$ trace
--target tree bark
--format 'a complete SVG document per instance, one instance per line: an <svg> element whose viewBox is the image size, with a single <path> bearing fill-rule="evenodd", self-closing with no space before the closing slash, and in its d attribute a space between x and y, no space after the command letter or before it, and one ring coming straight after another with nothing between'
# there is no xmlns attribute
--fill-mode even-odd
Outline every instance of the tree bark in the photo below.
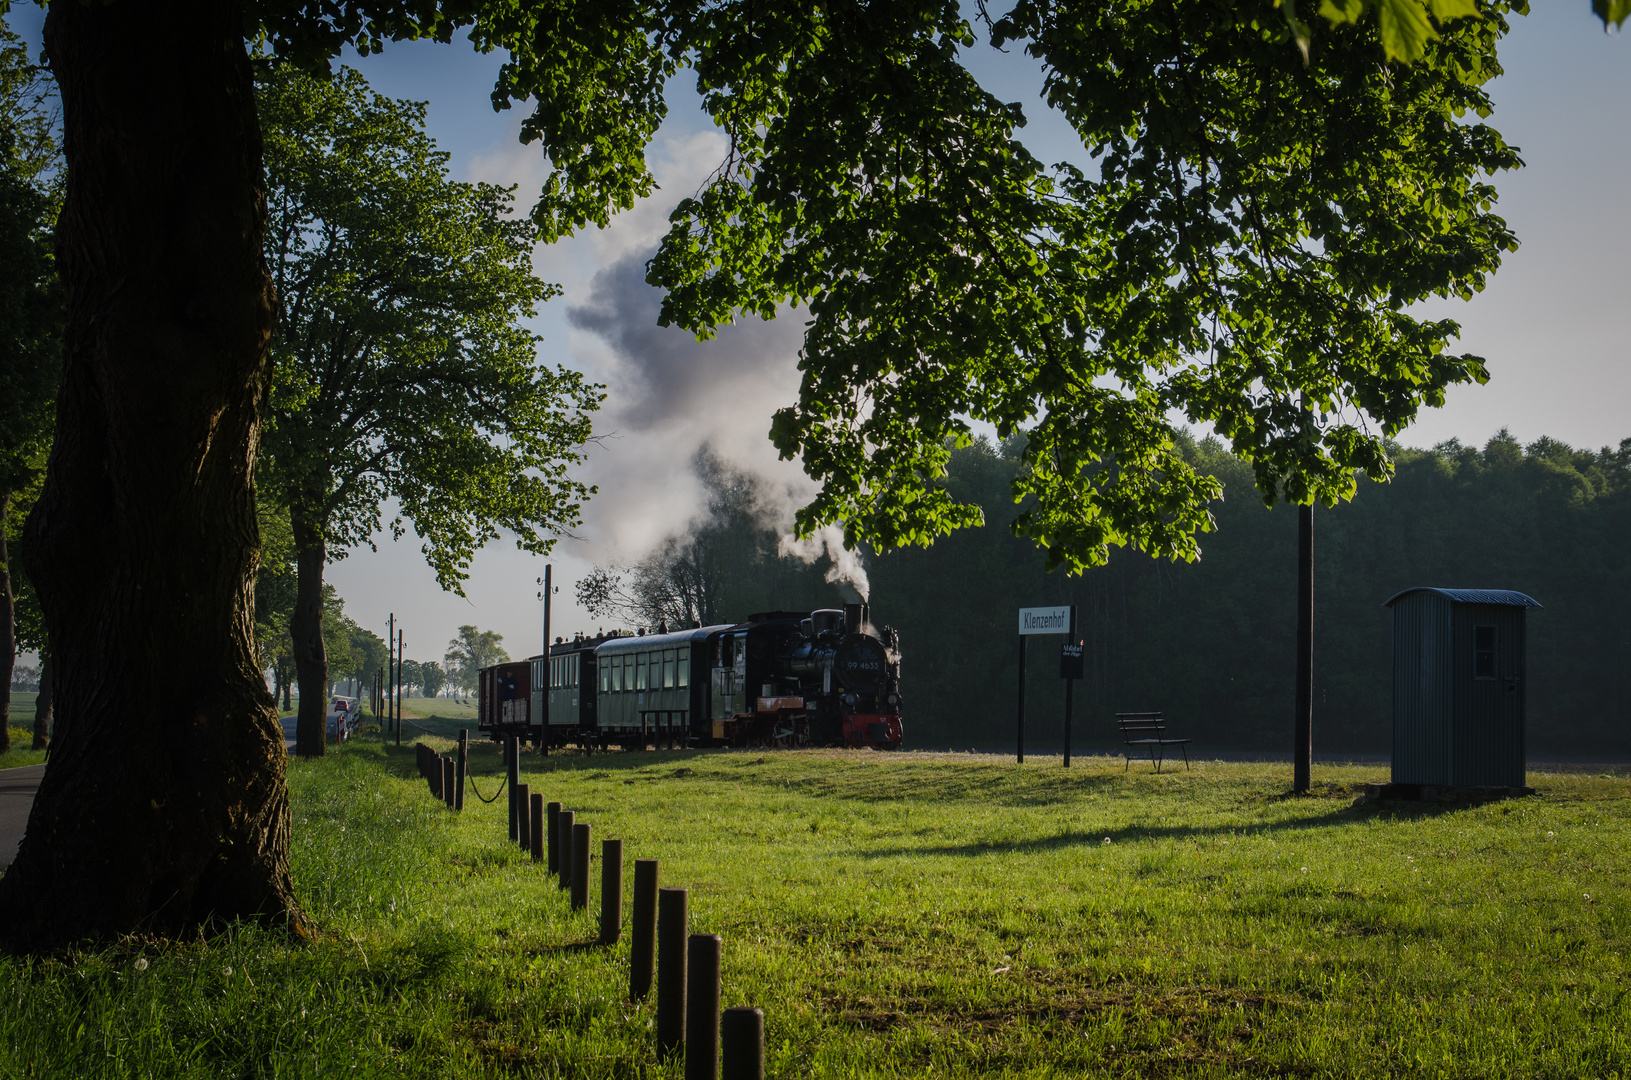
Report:
<svg viewBox="0 0 1631 1080"><path fill-rule="evenodd" d="M52 3L43 36L63 102L68 183L56 241L68 303L63 379L46 485L25 527L24 559L47 618L58 721L55 744L16 859L0 881L0 934L12 948L38 950L138 931L178 934L240 918L300 920L288 867L289 813L281 732L255 658L252 594L258 547L253 467L267 378L273 295L260 250L264 208L261 149L240 8L219 0L118 0L107 4Z"/></svg>
<svg viewBox="0 0 1631 1080"><path fill-rule="evenodd" d="M49 653L42 652L41 657L39 691L37 695L31 750L43 750L48 747L51 734L51 725L53 706L52 674L53 668Z"/></svg>
<svg viewBox="0 0 1631 1080"><path fill-rule="evenodd" d="M323 756L326 751L327 660L323 632L323 575L326 562L326 546L321 533L297 517L293 524L297 555L297 586L295 606L291 614L290 628L300 696L296 733L296 753L306 758Z"/></svg>
<svg viewBox="0 0 1631 1080"><path fill-rule="evenodd" d="M10 752L9 714L12 680L15 670L16 648L15 607L10 575L9 550L6 533L10 505L11 491L0 490L0 753Z"/></svg>

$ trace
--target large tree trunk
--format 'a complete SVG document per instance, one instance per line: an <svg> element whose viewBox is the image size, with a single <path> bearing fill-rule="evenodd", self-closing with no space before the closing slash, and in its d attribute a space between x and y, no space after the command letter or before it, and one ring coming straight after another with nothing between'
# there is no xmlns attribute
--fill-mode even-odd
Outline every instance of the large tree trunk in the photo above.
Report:
<svg viewBox="0 0 1631 1080"><path fill-rule="evenodd" d="M323 576L326 560L326 547L321 533L297 519L293 524L297 553L297 589L295 605L291 615L290 628L300 696L296 733L296 753L303 757L319 757L326 752L327 660L322 626L323 606Z"/></svg>
<svg viewBox="0 0 1631 1080"><path fill-rule="evenodd" d="M136 931L174 934L243 917L299 918L288 867L289 814L282 736L254 656L252 592L258 545L253 469L272 318L271 288L261 254L264 200L259 137L240 8L220 0L51 4L44 41L62 96L67 157L66 201L57 231L68 316L56 436L43 492L28 520L24 558L46 615L58 718L55 744L16 860L0 880L0 934L14 947L37 949Z"/></svg>
<svg viewBox="0 0 1631 1080"><path fill-rule="evenodd" d="M15 669L16 652L15 607L10 575L9 548L6 535L11 493L0 489L0 754L10 751L9 712L11 700L11 684Z"/></svg>
<svg viewBox="0 0 1631 1080"><path fill-rule="evenodd" d="M52 673L53 665L48 653L42 652L41 657L39 689L37 696L31 749L36 750L45 750L49 745L53 707Z"/></svg>

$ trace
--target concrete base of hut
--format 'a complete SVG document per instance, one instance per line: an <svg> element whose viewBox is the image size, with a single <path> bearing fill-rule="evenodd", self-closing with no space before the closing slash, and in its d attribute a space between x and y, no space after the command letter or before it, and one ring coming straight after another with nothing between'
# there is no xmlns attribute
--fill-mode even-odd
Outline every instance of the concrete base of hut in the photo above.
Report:
<svg viewBox="0 0 1631 1080"><path fill-rule="evenodd" d="M1448 786L1406 783L1374 783L1364 785L1365 789L1360 802L1380 802L1385 801L1446 804L1486 802L1535 795L1535 788L1524 786Z"/></svg>

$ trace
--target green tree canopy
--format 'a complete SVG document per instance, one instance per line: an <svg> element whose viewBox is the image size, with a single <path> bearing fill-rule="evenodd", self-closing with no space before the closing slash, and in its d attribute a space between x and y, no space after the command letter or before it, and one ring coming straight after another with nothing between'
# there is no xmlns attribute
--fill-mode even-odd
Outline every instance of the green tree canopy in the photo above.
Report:
<svg viewBox="0 0 1631 1080"><path fill-rule="evenodd" d="M435 698L447 681L445 672L439 663L427 660L418 663L419 684L423 691L425 697Z"/></svg>
<svg viewBox="0 0 1631 1080"><path fill-rule="evenodd" d="M457 591L476 548L507 529L524 549L544 554L557 534L574 526L590 489L570 476L602 395L576 372L539 365L535 337L520 323L557 289L532 276L532 230L510 214L510 190L448 180L445 155L424 132L424 105L374 95L360 74L347 68L326 82L283 67L270 67L259 89L269 188L266 248L280 303L268 429L261 473L290 511L300 585L291 625L303 700L326 682L325 659L310 611L326 562L369 538L381 525L382 505L393 499L399 511L388 527L400 539L410 521L442 586ZM322 716L301 708L301 753L321 753Z"/></svg>
<svg viewBox="0 0 1631 1080"><path fill-rule="evenodd" d="M450 640L443 658L444 672L448 682L467 693L476 686L479 669L510 661L509 655L502 647L502 635L492 631L482 631L473 625L460 625L456 637Z"/></svg>

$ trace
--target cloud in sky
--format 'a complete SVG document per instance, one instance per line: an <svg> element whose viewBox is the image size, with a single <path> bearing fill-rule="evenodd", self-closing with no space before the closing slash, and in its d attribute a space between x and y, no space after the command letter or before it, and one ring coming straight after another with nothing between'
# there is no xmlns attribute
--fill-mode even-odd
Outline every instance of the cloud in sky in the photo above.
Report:
<svg viewBox="0 0 1631 1080"><path fill-rule="evenodd" d="M646 553L667 534L683 527L699 510L702 494L691 464L704 445L739 468L782 485L798 485L804 476L794 463L778 461L767 436L773 411L795 400L798 384L796 358L804 327L796 312L770 322L753 319L722 328L715 339L701 343L685 330L657 326L662 293L644 282L647 253L637 252L622 257L595 275L587 301L571 307L567 319L580 336L573 353L593 362L586 367L607 383L609 396L596 428L606 437L592 452L587 474L601 488L589 511L592 545L609 555L627 559Z"/></svg>

